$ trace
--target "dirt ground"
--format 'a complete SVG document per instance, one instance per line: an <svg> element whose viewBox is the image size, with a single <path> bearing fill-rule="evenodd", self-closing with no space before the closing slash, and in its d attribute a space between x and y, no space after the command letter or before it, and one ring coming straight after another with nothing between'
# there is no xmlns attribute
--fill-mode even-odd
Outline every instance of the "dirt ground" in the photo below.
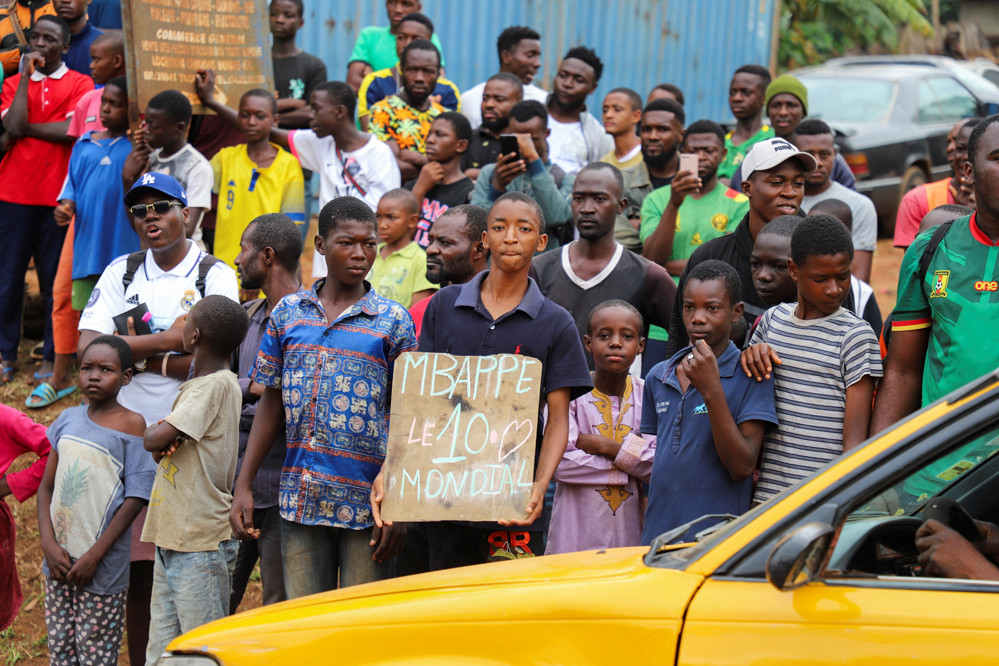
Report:
<svg viewBox="0 0 999 666"><path fill-rule="evenodd" d="M17 524L17 567L24 595L24 603L17 618L11 627L0 633L0 666L39 666L48 663L43 605L44 583L41 568L43 557L37 524L35 498L21 504L10 502ZM897 278L902 252L891 245L890 239L881 239L878 244L873 265L872 285L882 314L887 315L895 304ZM14 382L8 385L0 385L0 402L24 410L33 418L46 425L51 424L64 408L80 404L81 399L78 393L48 408L37 410L26 410L23 402L32 389L28 382L38 365L23 362ZM239 610L259 607L261 600L259 574L255 572ZM310 285L313 250L311 239L314 235L316 222L313 217L310 239L303 254L302 272L305 283ZM27 340L22 343L20 358L27 359L36 341ZM31 459L26 456L16 461L11 471L21 470L31 464ZM119 663L129 665L128 657L123 649Z"/></svg>

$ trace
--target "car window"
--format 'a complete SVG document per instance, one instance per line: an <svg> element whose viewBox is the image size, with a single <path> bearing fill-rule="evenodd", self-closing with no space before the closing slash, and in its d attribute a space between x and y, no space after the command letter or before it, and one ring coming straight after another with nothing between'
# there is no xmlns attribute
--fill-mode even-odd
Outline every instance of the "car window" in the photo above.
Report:
<svg viewBox="0 0 999 666"><path fill-rule="evenodd" d="M917 96L917 122L922 123L932 123L944 121L944 113L937 98L936 93L930 85L928 81L923 81L919 84Z"/></svg>
<svg viewBox="0 0 999 666"><path fill-rule="evenodd" d="M809 103L808 108L809 116L821 118L827 122L866 123L884 124L890 116L895 95L895 82L858 77L810 78L802 76L801 80L808 90Z"/></svg>
<svg viewBox="0 0 999 666"><path fill-rule="evenodd" d="M938 77L927 80L927 82L937 98L942 116L939 120L951 122L964 118L977 115L977 102L968 90L954 79L949 77Z"/></svg>

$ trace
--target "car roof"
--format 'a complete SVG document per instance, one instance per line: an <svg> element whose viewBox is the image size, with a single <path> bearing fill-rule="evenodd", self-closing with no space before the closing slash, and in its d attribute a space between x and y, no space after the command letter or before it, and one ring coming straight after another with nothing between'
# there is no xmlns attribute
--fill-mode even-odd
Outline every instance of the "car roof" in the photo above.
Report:
<svg viewBox="0 0 999 666"><path fill-rule="evenodd" d="M888 81L897 81L914 78L921 79L932 75L945 76L951 76L949 72L940 68L926 65L916 65L901 67L889 64L872 64L859 67L819 66L802 69L791 72L793 76L800 78L820 77L825 78L841 78L845 79L856 78L881 79Z"/></svg>

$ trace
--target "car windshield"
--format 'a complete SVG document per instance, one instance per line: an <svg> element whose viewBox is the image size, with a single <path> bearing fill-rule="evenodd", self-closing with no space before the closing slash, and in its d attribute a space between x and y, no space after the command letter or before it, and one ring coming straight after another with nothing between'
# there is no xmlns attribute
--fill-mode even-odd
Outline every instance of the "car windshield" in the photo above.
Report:
<svg viewBox="0 0 999 666"><path fill-rule="evenodd" d="M801 80L808 89L808 113L810 117L816 117L828 122L884 124L890 118L896 84L891 81L858 77L812 77L800 76Z"/></svg>

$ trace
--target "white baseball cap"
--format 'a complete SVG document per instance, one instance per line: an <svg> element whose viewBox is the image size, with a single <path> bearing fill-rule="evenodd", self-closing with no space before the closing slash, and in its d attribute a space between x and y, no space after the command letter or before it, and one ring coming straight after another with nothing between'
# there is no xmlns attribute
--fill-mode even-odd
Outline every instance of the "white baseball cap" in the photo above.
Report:
<svg viewBox="0 0 999 666"><path fill-rule="evenodd" d="M813 171L817 168L817 162L811 154L800 151L791 143L784 139L775 137L757 143L751 147L742 164L742 179L747 181L753 172L760 171L765 171L773 168L792 158L798 158L805 168L806 173Z"/></svg>

